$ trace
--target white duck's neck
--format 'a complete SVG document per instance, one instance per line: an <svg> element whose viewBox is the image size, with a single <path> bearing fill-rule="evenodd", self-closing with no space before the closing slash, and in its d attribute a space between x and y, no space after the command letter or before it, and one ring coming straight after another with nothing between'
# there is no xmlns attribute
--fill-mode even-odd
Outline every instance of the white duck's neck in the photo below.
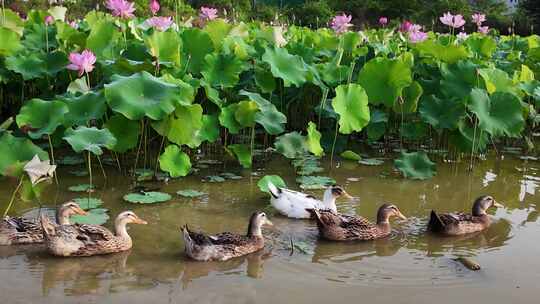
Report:
<svg viewBox="0 0 540 304"><path fill-rule="evenodd" d="M337 210L336 205L336 199L334 195L333 196L332 191L329 187L324 193L322 202L325 209L332 209L330 210L335 211Z"/></svg>
<svg viewBox="0 0 540 304"><path fill-rule="evenodd" d="M127 232L126 225L127 227L127 223L125 220L121 219L115 221L115 228L116 236L122 238L131 240L131 238Z"/></svg>

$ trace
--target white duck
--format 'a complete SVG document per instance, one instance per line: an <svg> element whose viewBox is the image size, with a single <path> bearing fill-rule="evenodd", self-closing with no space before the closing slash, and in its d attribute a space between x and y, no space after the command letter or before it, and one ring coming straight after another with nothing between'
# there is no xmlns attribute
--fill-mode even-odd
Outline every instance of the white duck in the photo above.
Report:
<svg viewBox="0 0 540 304"><path fill-rule="evenodd" d="M311 218L311 214L305 210L308 209L319 209L332 210L333 212L337 212L335 201L340 197L352 198L341 186L335 185L329 187L325 190L322 202L311 195L283 188L278 188L270 182L268 185L269 190L271 194L271 204L278 212L287 217L301 219L307 219Z"/></svg>

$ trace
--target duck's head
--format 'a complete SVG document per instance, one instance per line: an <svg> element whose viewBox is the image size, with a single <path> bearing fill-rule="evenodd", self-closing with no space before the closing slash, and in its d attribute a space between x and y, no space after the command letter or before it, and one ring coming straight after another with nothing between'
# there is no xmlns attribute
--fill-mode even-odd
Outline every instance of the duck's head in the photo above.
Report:
<svg viewBox="0 0 540 304"><path fill-rule="evenodd" d="M347 193L340 185L331 185L327 190L331 195L332 197L336 199L342 197L349 199L352 199L352 196Z"/></svg>
<svg viewBox="0 0 540 304"><path fill-rule="evenodd" d="M62 217L68 217L74 215L87 215L87 212L82 209L78 204L72 201L69 201L63 204L62 204L58 210L58 215Z"/></svg>
<svg viewBox="0 0 540 304"><path fill-rule="evenodd" d="M248 228L248 235L255 236L262 236L261 227L264 226L273 226L273 224L268 218L266 214L266 213L260 211L256 211L251 216Z"/></svg>
<svg viewBox="0 0 540 304"><path fill-rule="evenodd" d="M379 209L377 215L377 223L380 224L384 223L388 223L390 218L395 216L401 219L407 219L400 211L397 206L396 206L392 204L383 204Z"/></svg>
<svg viewBox="0 0 540 304"><path fill-rule="evenodd" d="M124 211L118 215L116 219L116 223L121 223L126 224L130 223L137 224L142 224L146 226L147 222L138 217L134 212L130 211Z"/></svg>
<svg viewBox="0 0 540 304"><path fill-rule="evenodd" d="M474 216L478 216L485 215L487 210L490 208L494 207L496 208L500 208L504 207L504 206L496 201L492 196L488 195L484 195L479 197L478 197L473 204L472 213Z"/></svg>

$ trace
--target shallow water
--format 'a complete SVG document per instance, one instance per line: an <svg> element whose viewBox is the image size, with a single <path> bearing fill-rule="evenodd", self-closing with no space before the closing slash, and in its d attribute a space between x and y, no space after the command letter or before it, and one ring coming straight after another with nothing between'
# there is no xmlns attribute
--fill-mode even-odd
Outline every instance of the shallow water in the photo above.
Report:
<svg viewBox="0 0 540 304"><path fill-rule="evenodd" d="M121 210L131 209L150 223L146 226L132 225L129 231L135 241L131 252L91 258L53 258L38 246L0 247L0 292L3 303L315 303L348 303L352 302L391 303L451 303L476 299L481 303L537 302L538 294L540 245L537 241L540 230L536 189L540 182L540 162L506 155L502 162L492 157L477 164L472 173L466 170L467 164L439 164L437 177L427 181L404 180L391 174L391 161L387 160L383 166L365 166L343 161L337 169L320 174L332 176L357 199L338 202L338 210L374 219L378 206L385 202L395 203L410 220L393 222L394 233L390 238L372 242L350 243L334 243L318 240L316 226L313 221L295 221L274 214L268 204L269 198L258 190L257 180L266 174L279 174L296 189L294 170L287 161L275 158L264 164L265 170L242 170L233 166L215 165L187 178L170 181L160 190L172 194L181 189L196 189L209 194L201 199L187 199L175 196L173 201L154 205L134 205L123 202L122 197L129 189L129 179L118 175L111 166L106 182L95 173L98 189L93 195L102 199L112 218ZM213 232L226 231L244 232L250 214L257 209L267 210L276 227L266 230L267 245L264 251L231 261L205 263L189 261L184 256L179 227L188 222L192 228ZM463 237L442 238L426 234L424 229L430 209L445 211L470 210L473 199L480 194L490 194L507 207L491 212L496 221L487 231ZM64 165L59 175L60 187L50 186L42 201L51 206L82 195L64 190L69 186L87 182L87 177L74 177L67 172L74 168ZM242 175L242 179L216 183L200 182L203 176L227 171ZM471 256L483 269L474 273L452 259L459 256ZM18 202L14 213L31 215L36 213L34 204ZM0 198L6 202L15 184L3 180ZM290 248L291 238L296 245L293 253ZM314 195L321 196L323 191L311 191Z"/></svg>

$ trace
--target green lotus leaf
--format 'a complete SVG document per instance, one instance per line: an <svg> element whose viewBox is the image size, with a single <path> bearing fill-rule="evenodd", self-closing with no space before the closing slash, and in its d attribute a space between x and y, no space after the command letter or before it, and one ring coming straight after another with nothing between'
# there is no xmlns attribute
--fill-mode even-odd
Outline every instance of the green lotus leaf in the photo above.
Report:
<svg viewBox="0 0 540 304"><path fill-rule="evenodd" d="M176 177L187 176L191 169L191 164L189 156L185 153L181 151L179 147L175 145L168 145L163 153L159 158L160 169L164 171L169 173L171 177L175 178Z"/></svg>
<svg viewBox="0 0 540 304"><path fill-rule="evenodd" d="M521 66L521 70L515 72L514 79L513 78L514 83L520 82L529 83L535 80L535 76L533 71L526 65L522 64Z"/></svg>
<svg viewBox="0 0 540 304"><path fill-rule="evenodd" d="M46 74L49 76L54 76L59 72L65 70L66 65L69 63L68 58L65 53L64 53L60 51L54 51L46 54L44 58L45 70Z"/></svg>
<svg viewBox="0 0 540 304"><path fill-rule="evenodd" d="M176 78L169 74L165 74L159 79L161 79L168 83L176 85L181 88L180 89L180 95L176 98L178 98L178 104L182 105L187 106L192 104L195 98L195 88L190 84L180 79Z"/></svg>
<svg viewBox="0 0 540 304"><path fill-rule="evenodd" d="M2 15L2 21L1 26L6 29L8 29L16 33L20 36L24 35L23 34L24 28L24 21L20 18L18 14L13 11L9 9L3 8ZM0 39L0 41L4 42L5 40Z"/></svg>
<svg viewBox="0 0 540 304"><path fill-rule="evenodd" d="M220 108L222 108L224 103L224 102L220 97L220 91L219 91L215 89L211 86L205 82L202 85L203 89L204 88L206 95L207 98L216 105Z"/></svg>
<svg viewBox="0 0 540 304"><path fill-rule="evenodd" d="M63 102L56 100L48 101L40 99L32 99L24 104L20 110L19 114L16 117L17 125L20 127L28 127L31 131L27 132L31 138L36 139L40 138L44 135L51 135L64 121L64 116L69 110L67 106Z"/></svg>
<svg viewBox="0 0 540 304"><path fill-rule="evenodd" d="M205 56L205 63L202 68L201 72L205 80L211 85L215 87L226 88L233 87L239 82L239 76L244 69L244 64L239 58L231 54L212 53Z"/></svg>
<svg viewBox="0 0 540 304"><path fill-rule="evenodd" d="M188 71L194 74L199 74L201 71L205 63L204 59L207 54L212 53L214 49L212 41L210 35L206 32L197 28L191 28L183 31L181 35L183 42L183 50L184 54L189 60L187 64L188 66Z"/></svg>
<svg viewBox="0 0 540 304"><path fill-rule="evenodd" d="M100 93L91 92L78 96L65 96L60 99L66 104L69 111L65 116L64 123L64 127L70 127L74 125L87 125L89 121L101 119L106 111L106 102L104 96Z"/></svg>
<svg viewBox="0 0 540 304"><path fill-rule="evenodd" d="M218 116L216 115L202 115L202 126L196 133L197 142L201 143L205 141L212 143L216 141L219 137L219 133L220 129L219 125Z"/></svg>
<svg viewBox="0 0 540 304"><path fill-rule="evenodd" d="M364 158L360 160L359 159L358 163L363 165L372 166L378 166L383 164L384 162L384 160L373 158Z"/></svg>
<svg viewBox="0 0 540 304"><path fill-rule="evenodd" d="M283 133L285 130L285 125L287 121L287 118L284 114L277 110L276 106L266 99L259 94L245 91L241 90L239 95L244 95L257 104L259 110L255 115L255 121L262 126L268 134L273 135L277 135Z"/></svg>
<svg viewBox="0 0 540 304"><path fill-rule="evenodd" d="M511 79L505 71L495 68L485 68L483 69L479 69L478 72L483 79L484 79L487 91L491 94L495 92L500 92L517 93L517 87L515 87Z"/></svg>
<svg viewBox="0 0 540 304"><path fill-rule="evenodd" d="M477 127L476 129L464 120L461 120L458 125L458 130L457 130L450 134L450 143L456 147L460 151L466 153L476 153L481 152L485 150L489 142L489 137L488 133L484 131Z"/></svg>
<svg viewBox="0 0 540 304"><path fill-rule="evenodd" d="M220 124L228 129L231 134L237 134L242 127L236 119L235 116L238 106L238 104L232 104L230 105L222 108L219 116L219 120Z"/></svg>
<svg viewBox="0 0 540 304"><path fill-rule="evenodd" d="M320 144L321 134L317 129L317 125L314 123L310 121L308 124L306 142L307 147L308 151L319 157L323 155L324 151Z"/></svg>
<svg viewBox="0 0 540 304"><path fill-rule="evenodd" d="M346 150L340 154L340 157L347 160L358 161L362 159L361 156L353 151L350 150Z"/></svg>
<svg viewBox="0 0 540 304"><path fill-rule="evenodd" d="M296 182L300 184L300 188L305 189L326 189L327 187L332 185L336 183L337 182L333 179L329 177L321 176L301 176L296 178Z"/></svg>
<svg viewBox="0 0 540 304"><path fill-rule="evenodd" d="M388 114L378 109L374 109L370 114L370 119L369 123L366 128L369 141L374 141L378 140L385 134L388 121Z"/></svg>
<svg viewBox="0 0 540 304"><path fill-rule="evenodd" d="M255 123L255 114L260 110L255 102L249 100L245 100L238 103L235 114L235 118L238 123L243 127L252 127Z"/></svg>
<svg viewBox="0 0 540 304"><path fill-rule="evenodd" d="M17 33L9 29L0 26L0 41L3 41L0 45L0 55L4 56L8 56L14 54L21 49L20 37Z"/></svg>
<svg viewBox="0 0 540 304"><path fill-rule="evenodd" d="M37 22L26 22L24 36L22 43L26 50L29 50L41 53L48 46L50 50L58 47L56 37L56 28L53 26L47 26L43 21L46 15L44 11L39 11L35 10L28 13L27 19L31 18L32 19L37 17Z"/></svg>
<svg viewBox="0 0 540 304"><path fill-rule="evenodd" d="M107 215L108 210L103 208L99 208L97 209L93 209L89 211L87 215L73 215L70 219L70 221L76 224L81 224L100 225L105 224L108 220L110 218L108 214Z"/></svg>
<svg viewBox="0 0 540 304"><path fill-rule="evenodd" d="M221 46L225 37L228 35L232 28L232 25L226 22L222 19L216 19L207 23L204 29L210 37L214 45L214 49L218 50L221 49Z"/></svg>
<svg viewBox="0 0 540 304"><path fill-rule="evenodd" d="M43 193L48 186L52 184L52 179L48 179L39 183L35 185L28 179L24 178L19 193L19 195L22 201L26 202L30 202L35 200L41 198Z"/></svg>
<svg viewBox="0 0 540 304"><path fill-rule="evenodd" d="M306 69L302 58L296 55L289 54L285 48L274 48L276 49L266 48L262 60L270 65L273 76L277 78L282 78L287 86L290 83L298 87L299 87L306 82Z"/></svg>
<svg viewBox="0 0 540 304"><path fill-rule="evenodd" d="M164 119L163 123L167 123L168 127L166 134L167 137L170 141L179 145L185 144L192 148L197 147L200 143L196 135L197 135L203 124L202 120L203 116L202 114L203 110L201 104L195 104L188 106L178 106L174 113L174 117L169 118L168 121Z"/></svg>
<svg viewBox="0 0 540 304"><path fill-rule="evenodd" d="M433 95L423 97L420 105L419 112L422 119L437 129L450 129L452 130L457 128L458 121L465 115L465 105L459 101L451 99L440 99Z"/></svg>
<svg viewBox="0 0 540 304"><path fill-rule="evenodd" d="M151 56L157 59L160 64L167 63L171 63L177 66L180 64L181 54L180 50L182 46L180 38L175 31L155 31L150 35L145 37L144 40L145 43Z"/></svg>
<svg viewBox="0 0 540 304"><path fill-rule="evenodd" d="M76 198L72 200L79 205L83 210L89 210L94 209L104 204L105 203L101 200L102 199L85 197L86 198Z"/></svg>
<svg viewBox="0 0 540 304"><path fill-rule="evenodd" d="M449 98L456 97L460 99L464 99L468 97L473 87L477 86L478 78L477 70L478 66L470 61L460 61L454 64L441 64L440 70L443 77L440 82L440 89L445 96Z"/></svg>
<svg viewBox="0 0 540 304"><path fill-rule="evenodd" d="M250 149L251 148L247 145L243 144L236 144L232 145L229 145L227 148L233 151L243 168L251 168L252 164L252 157Z"/></svg>
<svg viewBox="0 0 540 304"><path fill-rule="evenodd" d="M264 177L259 180L257 184L259 188L262 192L270 193L268 186L270 182L275 186L279 188L285 188L287 187L285 182L284 181L280 176L276 175L265 175Z"/></svg>
<svg viewBox="0 0 540 304"><path fill-rule="evenodd" d="M89 184L79 184L77 185L76 185L68 187L68 190L74 192L88 192L94 189L94 186Z"/></svg>
<svg viewBox="0 0 540 304"><path fill-rule="evenodd" d="M87 151L91 152L96 155L101 155L103 152L101 148L106 147L107 149L111 149L117 144L117 140L111 132L107 128L102 129L98 129L95 127L90 128L81 126L76 129L69 128L65 131L63 139L67 141L71 146L75 152L79 153L83 151Z"/></svg>
<svg viewBox="0 0 540 304"><path fill-rule="evenodd" d="M402 90L412 84L412 74L409 65L402 60L396 59L379 58L381 57L370 60L370 61L364 65L358 76L358 82L365 90L369 98L369 104L384 104L388 107L392 107L396 101L398 97L402 95Z"/></svg>
<svg viewBox="0 0 540 304"><path fill-rule="evenodd" d="M415 179L424 180L433 177L436 173L435 169L436 165L430 160L425 152L412 152L410 153L402 152L399 158L394 161L395 167L402 173L404 177L411 179Z"/></svg>
<svg viewBox="0 0 540 304"><path fill-rule="evenodd" d="M170 194L159 192L144 192L142 193L130 193L123 196L123 199L128 202L133 203L146 204L150 204L164 202L171 200L172 198Z"/></svg>
<svg viewBox="0 0 540 304"><path fill-rule="evenodd" d="M468 106L471 112L475 113L479 121L479 128L494 136L500 136L519 137L524 127L525 123L523 116L522 107L519 98L510 93L502 92L496 92L490 96L483 89L473 89L470 98L470 102Z"/></svg>
<svg viewBox="0 0 540 304"><path fill-rule="evenodd" d="M275 139L274 145L277 151L283 155L288 158L295 158L301 156L306 153L308 148L306 142L306 138L297 132L291 132L280 136Z"/></svg>
<svg viewBox="0 0 540 304"><path fill-rule="evenodd" d="M350 73L350 68L347 66L340 65L333 61L331 61L324 64L318 66L323 79L328 85L336 86L346 81Z"/></svg>
<svg viewBox="0 0 540 304"><path fill-rule="evenodd" d="M339 131L343 134L349 134L354 131L359 132L367 125L370 119L370 114L368 104L368 97L364 89L359 84L350 84L346 85L341 85L336 88L336 96L332 101L332 105L334 109L339 115Z"/></svg>
<svg viewBox="0 0 540 304"><path fill-rule="evenodd" d="M140 125L137 121L133 121L126 118L122 115L113 115L103 126L108 129L113 135L117 140L116 144L110 149L116 152L123 153L137 146L139 136L140 132Z"/></svg>
<svg viewBox="0 0 540 304"><path fill-rule="evenodd" d="M176 192L179 195L188 198L194 198L204 196L208 194L206 193L191 189L186 189L184 190L180 190Z"/></svg>
<svg viewBox="0 0 540 304"><path fill-rule="evenodd" d="M0 174L2 175L19 176L22 172L22 167L36 155L42 160L46 160L49 159L48 154L29 140L25 138L19 138L14 136L7 132L3 132L0 138Z"/></svg>
<svg viewBox="0 0 540 304"><path fill-rule="evenodd" d="M16 73L21 74L24 80L28 80L38 78L45 74L44 62L42 57L37 53L31 53L29 54L19 54L6 58L5 65L6 63L6 68Z"/></svg>
<svg viewBox="0 0 540 304"><path fill-rule="evenodd" d="M400 131L401 136L402 136L407 139L412 140L419 140L425 138L428 134L429 129L427 124L417 121L419 122L406 122L401 126Z"/></svg>
<svg viewBox="0 0 540 304"><path fill-rule="evenodd" d="M423 89L417 81L413 81L411 85L403 89L402 94L403 94L402 99L398 99L398 101L394 104L393 108L394 112L399 113L403 113L407 114L409 113L413 113L417 111L418 102L423 93Z"/></svg>
<svg viewBox="0 0 540 304"><path fill-rule="evenodd" d="M440 42L433 39L428 39L423 42L416 44L416 48L424 58L425 56L432 57L443 62L450 63L455 63L468 57L468 52L464 45L450 45L446 43L444 44Z"/></svg>
<svg viewBox="0 0 540 304"><path fill-rule="evenodd" d="M114 76L112 82L105 85L105 95L108 103L112 110L123 115L132 120L140 120L145 116L154 120L161 120L167 115L174 111L178 103L178 96L182 95L181 89L177 86L163 81L153 76L147 72L142 72L126 77L118 76Z"/></svg>
<svg viewBox="0 0 540 304"><path fill-rule="evenodd" d="M261 92L265 93L269 93L273 92L276 88L276 83L275 79L273 75L270 71L259 66L256 66L254 70L254 76L255 82L259 89L261 89Z"/></svg>
<svg viewBox="0 0 540 304"><path fill-rule="evenodd" d="M488 36L484 35L485 36L477 36L469 37L465 42L468 46L470 50L480 56L487 58L491 58L497 47L497 44L494 39Z"/></svg>
<svg viewBox="0 0 540 304"><path fill-rule="evenodd" d="M117 27L114 25L113 20L103 19L99 19L96 23L92 24L90 33L86 41L86 47L92 51L96 55L99 60L112 60L118 57L120 49L117 46L121 34Z"/></svg>

